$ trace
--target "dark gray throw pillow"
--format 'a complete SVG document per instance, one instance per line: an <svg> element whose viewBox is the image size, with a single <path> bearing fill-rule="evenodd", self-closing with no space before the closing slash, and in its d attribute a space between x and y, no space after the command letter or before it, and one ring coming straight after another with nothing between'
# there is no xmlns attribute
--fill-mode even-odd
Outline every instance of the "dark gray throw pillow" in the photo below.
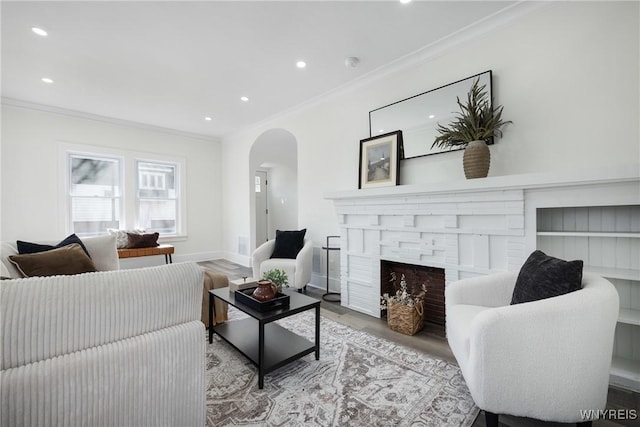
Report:
<svg viewBox="0 0 640 427"><path fill-rule="evenodd" d="M270 258L286 258L295 259L297 255L304 245L304 237L307 229L305 229L298 231L286 231L276 230L276 235L275 248Z"/></svg>
<svg viewBox="0 0 640 427"><path fill-rule="evenodd" d="M558 296L578 290L582 288L582 276L583 260L566 261L553 257L547 255L540 250L536 250L531 254L522 267L517 278L512 297L511 304L523 303Z"/></svg>
<svg viewBox="0 0 640 427"><path fill-rule="evenodd" d="M68 236L56 245L41 244L17 240L16 245L17 243L18 254L29 254L42 252L63 247L75 243L79 244L85 253L91 258L89 253L80 238L74 233Z"/></svg>

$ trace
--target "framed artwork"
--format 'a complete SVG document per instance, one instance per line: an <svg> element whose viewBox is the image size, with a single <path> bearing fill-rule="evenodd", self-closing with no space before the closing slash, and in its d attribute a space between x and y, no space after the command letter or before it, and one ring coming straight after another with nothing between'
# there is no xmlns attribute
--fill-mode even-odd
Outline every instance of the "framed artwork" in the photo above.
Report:
<svg viewBox="0 0 640 427"><path fill-rule="evenodd" d="M402 131L396 131L365 139L360 141L359 189L389 186L394 186L399 184L399 173L400 157L402 149Z"/></svg>

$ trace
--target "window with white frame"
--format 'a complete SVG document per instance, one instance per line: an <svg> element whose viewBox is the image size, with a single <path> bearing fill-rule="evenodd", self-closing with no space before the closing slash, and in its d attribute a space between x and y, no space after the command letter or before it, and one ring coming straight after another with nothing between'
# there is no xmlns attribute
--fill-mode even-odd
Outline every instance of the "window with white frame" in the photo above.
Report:
<svg viewBox="0 0 640 427"><path fill-rule="evenodd" d="M137 221L138 227L163 233L175 234L177 230L178 210L177 164L173 163L141 161L136 161L136 167L138 180L136 192L137 210Z"/></svg>
<svg viewBox="0 0 640 427"><path fill-rule="evenodd" d="M122 213L122 205L121 198L122 194L121 173L122 163L121 159L86 155L79 155L71 154L69 158L69 181L70 220L72 231L81 235L90 235L101 234L108 228L120 228Z"/></svg>
<svg viewBox="0 0 640 427"><path fill-rule="evenodd" d="M68 231L83 236L105 234L108 228L123 229L144 229L149 232L159 232L161 236L186 236L184 196L184 160L174 157L170 159L164 156L103 148L65 144L63 152L67 170L66 181L66 193L68 200L65 210L68 221Z"/></svg>

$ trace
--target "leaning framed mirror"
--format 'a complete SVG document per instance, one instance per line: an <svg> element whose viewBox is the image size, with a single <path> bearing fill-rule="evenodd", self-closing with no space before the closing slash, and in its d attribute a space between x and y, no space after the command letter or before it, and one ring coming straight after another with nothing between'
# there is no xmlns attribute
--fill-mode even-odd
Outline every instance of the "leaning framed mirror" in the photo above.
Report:
<svg viewBox="0 0 640 427"><path fill-rule="evenodd" d="M438 123L445 124L449 123L454 117L459 108L456 101L458 96L462 101L466 98L474 80L478 77L480 85L486 85L486 91L490 99L492 99L492 72L489 70L390 104L376 109L369 112L370 137L398 130L402 131L403 138L402 159L406 159L436 154L450 150L446 148L431 147L434 140L438 135L436 128Z"/></svg>

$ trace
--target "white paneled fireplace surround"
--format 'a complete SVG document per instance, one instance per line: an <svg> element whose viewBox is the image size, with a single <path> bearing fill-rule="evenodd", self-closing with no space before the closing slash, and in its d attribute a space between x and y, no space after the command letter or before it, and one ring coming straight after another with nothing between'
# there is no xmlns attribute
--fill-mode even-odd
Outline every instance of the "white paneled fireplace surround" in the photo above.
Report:
<svg viewBox="0 0 640 427"><path fill-rule="evenodd" d="M342 306L380 318L380 299L381 279L381 260L445 269L445 285L459 279L501 271L518 271L529 254L537 248L551 255L566 259L584 259L585 271L593 271L611 280L621 296L621 315L616 332L612 383L640 391L640 176L638 165L624 168L568 173L514 175L454 182L390 187L329 193L325 197L334 201L340 229Z"/></svg>

